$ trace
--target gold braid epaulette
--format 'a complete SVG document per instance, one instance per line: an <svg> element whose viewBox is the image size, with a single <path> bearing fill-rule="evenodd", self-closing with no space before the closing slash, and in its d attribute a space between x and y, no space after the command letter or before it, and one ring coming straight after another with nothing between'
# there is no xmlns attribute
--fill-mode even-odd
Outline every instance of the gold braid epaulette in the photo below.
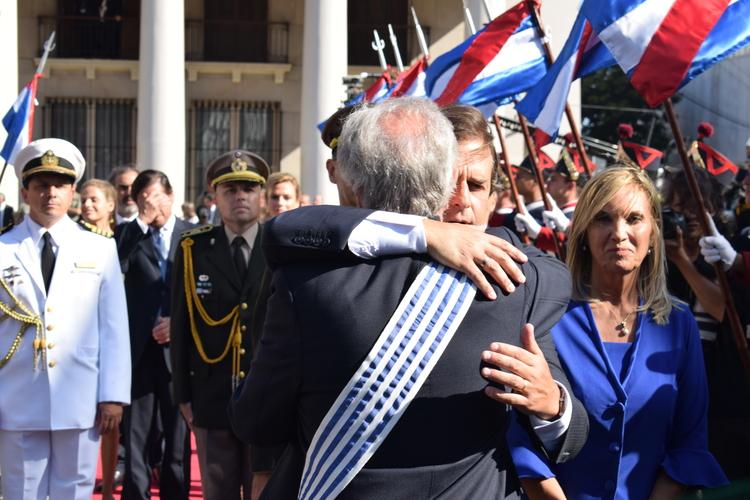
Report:
<svg viewBox="0 0 750 500"><path fill-rule="evenodd" d="M109 230L103 230L92 224L79 218L78 223L79 225L88 231L111 239L114 235L113 231Z"/></svg>
<svg viewBox="0 0 750 500"><path fill-rule="evenodd" d="M20 322L21 326L7 353L0 361L0 368L4 367L10 360L16 352L27 329L33 325L37 328L34 343L34 369L38 368L38 359L41 353L43 364L46 363L46 341L43 337L43 331L41 318L35 314L14 295L4 278L0 278L0 284L14 303L12 306L0 301L0 311L4 315ZM15 311L16 308L22 312Z"/></svg>
<svg viewBox="0 0 750 500"><path fill-rule="evenodd" d="M202 361L208 364L215 364L224 360L232 348L232 391L239 385L241 366L240 361L240 354L242 339L242 335L240 327L239 314L240 306L236 305L226 316L218 320L211 318L205 309L197 292L197 287L194 279L192 254L193 238L186 237L180 242L184 255L184 267L183 271L185 294L191 333L199 355ZM209 326L223 326L231 322L230 332L223 352L215 358L211 358L207 355L202 341L199 334L195 316L195 309L197 309L200 316L204 323Z"/></svg>

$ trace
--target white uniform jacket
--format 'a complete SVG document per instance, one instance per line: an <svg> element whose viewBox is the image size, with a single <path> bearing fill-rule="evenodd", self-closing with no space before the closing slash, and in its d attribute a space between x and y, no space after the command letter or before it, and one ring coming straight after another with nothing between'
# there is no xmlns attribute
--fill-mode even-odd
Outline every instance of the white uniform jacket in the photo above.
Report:
<svg viewBox="0 0 750 500"><path fill-rule="evenodd" d="M25 221L0 237L0 274L13 292L29 309L40 316L48 344L46 365L33 369L34 326L28 328L16 353L0 371L0 430L36 430L86 429L93 427L98 402L117 402L127 405L130 401L131 367L127 310L122 276L114 240L87 231L66 216L49 229L58 249L49 294L45 293L40 260L39 229L27 217ZM20 327L19 321L5 316L0 323L0 359L7 353ZM13 304L7 292L0 287L0 299L6 304Z"/></svg>

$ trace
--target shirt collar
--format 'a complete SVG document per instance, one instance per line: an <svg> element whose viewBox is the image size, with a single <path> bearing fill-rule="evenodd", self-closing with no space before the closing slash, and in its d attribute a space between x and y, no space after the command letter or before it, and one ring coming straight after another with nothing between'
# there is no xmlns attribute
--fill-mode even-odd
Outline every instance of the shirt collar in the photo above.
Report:
<svg viewBox="0 0 750 500"><path fill-rule="evenodd" d="M65 235L65 227L72 221L66 214L50 228L44 228L36 222L29 216L25 217L29 232L35 245L39 246L41 238L45 232L49 232L55 245L59 246L63 240Z"/></svg>
<svg viewBox="0 0 750 500"><path fill-rule="evenodd" d="M259 224L257 222L250 227L250 228L240 235L233 232L225 225L223 226L229 242L230 246L235 237L242 236L245 240L249 248L253 249L253 244L257 235L258 231Z"/></svg>

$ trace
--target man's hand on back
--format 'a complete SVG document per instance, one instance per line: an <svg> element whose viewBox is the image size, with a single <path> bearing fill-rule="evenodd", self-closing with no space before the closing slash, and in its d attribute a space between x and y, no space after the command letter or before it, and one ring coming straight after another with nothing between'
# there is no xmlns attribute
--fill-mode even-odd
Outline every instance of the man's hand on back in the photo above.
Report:
<svg viewBox="0 0 750 500"><path fill-rule="evenodd" d="M484 274L488 274L506 294L515 291L514 283L525 283L525 277L517 263L525 263L528 259L525 254L511 243L501 238L484 233L481 228L467 225L441 222L425 219L424 224L428 253L434 259L444 265L462 272L467 275L477 287L487 298L494 300L497 296Z"/></svg>

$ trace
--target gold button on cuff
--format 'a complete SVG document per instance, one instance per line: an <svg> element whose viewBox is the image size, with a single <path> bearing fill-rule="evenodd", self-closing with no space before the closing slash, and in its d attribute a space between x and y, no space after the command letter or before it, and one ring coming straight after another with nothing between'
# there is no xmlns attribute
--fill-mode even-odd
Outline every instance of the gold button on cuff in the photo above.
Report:
<svg viewBox="0 0 750 500"><path fill-rule="evenodd" d="M46 328L48 331L52 331L54 329L54 325L48 324L46 327Z"/></svg>
<svg viewBox="0 0 750 500"><path fill-rule="evenodd" d="M48 363L48 365L50 368L54 368L56 365L57 364L56 361L53 360Z"/></svg>
<svg viewBox="0 0 750 500"><path fill-rule="evenodd" d="M240 351L240 355L244 355L246 354L246 350L243 348L241 348Z"/></svg>
<svg viewBox="0 0 750 500"><path fill-rule="evenodd" d="M240 304L241 309L243 310L247 310L248 308L248 304L244 302Z"/></svg>
<svg viewBox="0 0 750 500"><path fill-rule="evenodd" d="M239 376L240 378L244 378L245 377L245 373L244 371L240 371Z"/></svg>
<svg viewBox="0 0 750 500"><path fill-rule="evenodd" d="M241 329L240 327L241 332L246 332L247 330L247 329L246 325L241 325Z"/></svg>

